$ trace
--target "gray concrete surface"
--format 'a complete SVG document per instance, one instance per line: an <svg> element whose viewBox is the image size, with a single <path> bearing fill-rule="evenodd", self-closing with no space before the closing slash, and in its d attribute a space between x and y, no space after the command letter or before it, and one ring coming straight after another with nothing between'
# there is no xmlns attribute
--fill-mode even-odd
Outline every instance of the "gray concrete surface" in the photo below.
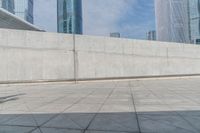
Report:
<svg viewBox="0 0 200 133"><path fill-rule="evenodd" d="M54 33L34 32L28 31L12 30L8 30L0 29L0 61L1 59L0 66L0 81L26 81L49 80L56 80L63 79L68 80L74 78L74 65L73 51L72 53L73 47L73 37L67 35Z"/></svg>
<svg viewBox="0 0 200 133"><path fill-rule="evenodd" d="M0 85L0 133L199 133L200 131L200 77L189 77L191 78L155 79L102 82L95 82L74 84L64 83L40 84L32 84Z"/></svg>
<svg viewBox="0 0 200 133"><path fill-rule="evenodd" d="M61 34L40 32L0 29L0 82L6 82L10 81L17 82L23 81L54 80L67 80L82 79L115 78L150 76L177 75L200 74L200 46L187 44L166 43L162 42L121 39L103 37L99 37Z"/></svg>

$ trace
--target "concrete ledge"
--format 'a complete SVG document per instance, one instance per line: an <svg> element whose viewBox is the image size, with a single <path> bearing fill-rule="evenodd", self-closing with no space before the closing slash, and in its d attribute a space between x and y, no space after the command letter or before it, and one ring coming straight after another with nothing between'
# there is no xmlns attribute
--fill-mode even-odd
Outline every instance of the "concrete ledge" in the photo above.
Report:
<svg viewBox="0 0 200 133"><path fill-rule="evenodd" d="M42 83L62 83L60 82L66 83L70 83L87 82L99 82L104 81L102 82L109 81L116 81L120 80L118 81L129 80L141 80L152 79L150 80L155 79L177 79L181 78L181 79L183 78L200 77L200 74L189 74L187 75L170 75L154 76L146 76L130 77L116 77L102 78L80 79L68 79L52 80L38 80L32 81L28 80L18 81L0 81L0 84L32 84L37 83L35 84Z"/></svg>

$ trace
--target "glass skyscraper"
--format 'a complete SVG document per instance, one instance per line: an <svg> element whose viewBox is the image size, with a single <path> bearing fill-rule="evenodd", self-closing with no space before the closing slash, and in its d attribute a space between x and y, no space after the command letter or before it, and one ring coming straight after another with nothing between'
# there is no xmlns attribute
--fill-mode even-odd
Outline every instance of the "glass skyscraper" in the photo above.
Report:
<svg viewBox="0 0 200 133"><path fill-rule="evenodd" d="M15 4L14 5L14 0L0 0L0 7L3 8L8 11L14 14Z"/></svg>
<svg viewBox="0 0 200 133"><path fill-rule="evenodd" d="M200 44L200 0L188 0L189 2L189 10L190 24L189 22L190 26L190 35L191 43L193 43Z"/></svg>
<svg viewBox="0 0 200 133"><path fill-rule="evenodd" d="M0 6L10 12L23 19L33 24L33 0L0 0Z"/></svg>
<svg viewBox="0 0 200 133"><path fill-rule="evenodd" d="M147 40L156 40L156 31L150 31L148 32L147 33Z"/></svg>
<svg viewBox="0 0 200 133"><path fill-rule="evenodd" d="M82 34L82 0L57 0L57 28L58 32L63 33L78 34Z"/></svg>
<svg viewBox="0 0 200 133"><path fill-rule="evenodd" d="M119 38L121 37L119 36L121 36L119 32L112 32L114 33L110 33L110 37Z"/></svg>
<svg viewBox="0 0 200 133"><path fill-rule="evenodd" d="M188 4L188 0L155 0L156 19L156 23L157 39L159 41L175 42L184 43L188 43L190 42L189 33L189 25Z"/></svg>
<svg viewBox="0 0 200 133"><path fill-rule="evenodd" d="M33 0L14 0L15 2L15 15L27 21L28 21L28 22L33 24L34 19L33 18Z"/></svg>

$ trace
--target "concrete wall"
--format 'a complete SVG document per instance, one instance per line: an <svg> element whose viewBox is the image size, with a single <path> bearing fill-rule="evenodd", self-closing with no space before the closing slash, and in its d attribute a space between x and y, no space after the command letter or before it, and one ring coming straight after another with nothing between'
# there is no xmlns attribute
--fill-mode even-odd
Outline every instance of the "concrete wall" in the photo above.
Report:
<svg viewBox="0 0 200 133"><path fill-rule="evenodd" d="M85 36L76 36L76 43L78 55L78 78L91 78L114 77L127 77L150 76L178 75L196 74L200 74L200 47L196 45L192 45L186 44L187 45L150 41L133 40L110 38L97 37Z"/></svg>
<svg viewBox="0 0 200 133"><path fill-rule="evenodd" d="M127 77L150 76L180 75L195 74L200 74L200 47L196 45L188 45L148 41L133 40L102 37L85 36L75 35L77 36L63 34L39 32L28 31L6 30L0 29L0 82L7 81L27 81L50 80L65 80L82 79L105 78L122 78Z"/></svg>
<svg viewBox="0 0 200 133"><path fill-rule="evenodd" d="M0 30L0 81L29 81L44 80L73 79L74 77L73 70L74 72L73 50L72 52L73 46L73 37L61 34L50 33L38 32L23 31L13 30Z"/></svg>

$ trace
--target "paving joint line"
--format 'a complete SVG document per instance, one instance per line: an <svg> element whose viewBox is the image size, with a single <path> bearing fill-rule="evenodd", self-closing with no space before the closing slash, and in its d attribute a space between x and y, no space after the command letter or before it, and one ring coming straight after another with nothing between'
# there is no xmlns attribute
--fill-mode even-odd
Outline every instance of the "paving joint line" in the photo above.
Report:
<svg viewBox="0 0 200 133"><path fill-rule="evenodd" d="M117 83L113 82L115 84L112 90L108 95L104 101L101 105L98 111L97 110L97 114L96 112L95 114L91 120L88 125L83 131L83 133L85 133L88 129L89 127L92 123L98 114L99 112L105 104L106 102L109 98L115 89L116 88L116 84Z"/></svg>
<svg viewBox="0 0 200 133"><path fill-rule="evenodd" d="M135 101L133 91L131 88L132 88L131 83L129 80L129 86L132 100L133 105L135 112L136 119L137 123L137 128L138 126L139 133L143 133L141 131L141 129L139 121L138 113L135 105ZM134 89L134 86L133 87Z"/></svg>
<svg viewBox="0 0 200 133"><path fill-rule="evenodd" d="M70 128L64 128L60 127L62 128L54 127L44 127L42 128L53 129L63 129L70 130L83 131L84 129ZM96 131L105 132L109 132L122 133L122 131L110 130L100 130L90 129L86 131ZM139 133L137 131L135 132L127 131L123 131L123 133ZM36 130L38 129L36 128L31 131L32 132Z"/></svg>
<svg viewBox="0 0 200 133"><path fill-rule="evenodd" d="M196 127L191 124L193 123L191 123L180 114L176 111L172 111L174 110L170 111L171 112L172 112L177 115L181 118L192 127L196 130L195 131L199 132L199 131ZM142 83L141 83L143 86L145 88L151 92L151 93L157 97L159 96L152 91L153 90L147 89L147 87ZM164 102L167 107L171 109L171 106L162 100L162 102ZM177 95L180 95L178 94L174 91L167 88L167 89L169 92L172 91ZM181 127L174 126L177 128L181 128ZM184 129L186 130L187 130L189 129ZM183 97L182 95L181 97ZM183 129L185 128L182 128Z"/></svg>
<svg viewBox="0 0 200 133"><path fill-rule="evenodd" d="M96 91L94 89L92 92L86 95L86 96L79 99L71 105L65 109L61 112L57 114L45 122L39 126L40 128L50 121L52 120L61 114L65 111L67 110L82 100L86 98L90 95Z"/></svg>
<svg viewBox="0 0 200 133"><path fill-rule="evenodd" d="M49 105L57 101L58 100L59 100L66 97L67 96L64 96L57 98L48 102L41 105L35 109L32 110L34 111L41 108L42 107L47 106L45 105Z"/></svg>
<svg viewBox="0 0 200 133"><path fill-rule="evenodd" d="M26 133L31 133L37 130L39 128L37 127L33 129Z"/></svg>
<svg viewBox="0 0 200 133"><path fill-rule="evenodd" d="M175 113L179 116L185 121L198 132L200 132L200 130L198 129L194 126L193 125L191 122L184 118L185 117L176 111L172 111ZM178 93L173 90L168 89L166 90L173 91L176 95L180 95ZM191 99L181 95L182 98L186 98L196 103L195 101L191 100ZM165 104L170 108L172 107L168 104Z"/></svg>
<svg viewBox="0 0 200 133"><path fill-rule="evenodd" d="M43 133L39 127L39 125L35 117L34 116L34 115L28 106L27 107L26 101L23 100L23 103L28 111L29 113L30 111L30 115L32 119L33 119L35 124L36 124L36 128L37 126L40 132L41 133ZM18 87L17 91L20 92L21 92ZM19 116L17 117L23 116L23 114ZM14 119L13 118L13 120L14 120ZM34 130L33 129L33 131L34 131Z"/></svg>

